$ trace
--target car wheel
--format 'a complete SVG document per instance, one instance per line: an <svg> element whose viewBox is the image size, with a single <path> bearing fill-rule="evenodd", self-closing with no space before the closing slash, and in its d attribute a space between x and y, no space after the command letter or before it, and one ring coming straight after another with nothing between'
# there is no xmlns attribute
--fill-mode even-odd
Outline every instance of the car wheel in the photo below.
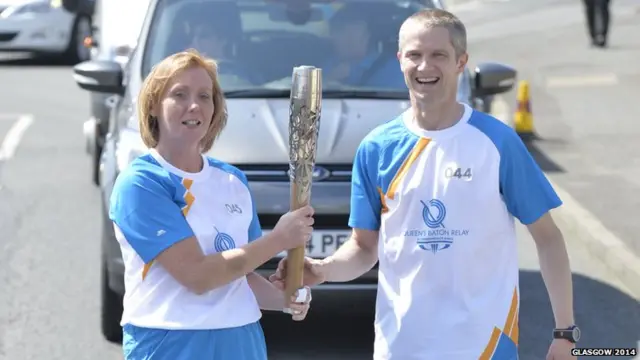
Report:
<svg viewBox="0 0 640 360"><path fill-rule="evenodd" d="M101 285L101 322L102 332L105 339L111 342L118 343L122 343L122 328L120 325L120 321L122 317L123 308L122 301L122 297L111 289L109 286L108 275L106 264L103 263L101 271L102 272Z"/></svg>
<svg viewBox="0 0 640 360"><path fill-rule="evenodd" d="M92 179L94 185L99 186L100 184L100 161L102 150L102 149L99 145L95 144L95 149L94 149L92 154L91 155L92 159L91 163Z"/></svg>
<svg viewBox="0 0 640 360"><path fill-rule="evenodd" d="M65 53L65 58L69 63L74 64L85 61L90 60L91 56L91 50L83 44L86 37L91 35L92 31L91 20L89 16L80 14L75 19L67 49Z"/></svg>

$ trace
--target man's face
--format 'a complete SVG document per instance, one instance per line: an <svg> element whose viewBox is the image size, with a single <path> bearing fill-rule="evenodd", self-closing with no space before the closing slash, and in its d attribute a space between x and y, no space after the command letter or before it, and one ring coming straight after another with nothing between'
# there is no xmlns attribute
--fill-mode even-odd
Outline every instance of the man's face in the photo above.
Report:
<svg viewBox="0 0 640 360"><path fill-rule="evenodd" d="M191 45L206 56L217 59L224 58L225 54L224 49L227 43L225 39L214 32L202 26L195 29L193 41Z"/></svg>
<svg viewBox="0 0 640 360"><path fill-rule="evenodd" d="M369 34L367 25L363 20L355 22L341 25L332 30L332 37L337 54L342 60L357 60L367 55L369 44Z"/></svg>
<svg viewBox="0 0 640 360"><path fill-rule="evenodd" d="M451 101L455 101L459 74L463 71L468 59L467 53L456 58L454 47L451 42L449 32L446 28L440 27L427 28L417 23L403 25L400 34L400 47L398 57L405 80L410 92L416 100L430 104Z"/></svg>

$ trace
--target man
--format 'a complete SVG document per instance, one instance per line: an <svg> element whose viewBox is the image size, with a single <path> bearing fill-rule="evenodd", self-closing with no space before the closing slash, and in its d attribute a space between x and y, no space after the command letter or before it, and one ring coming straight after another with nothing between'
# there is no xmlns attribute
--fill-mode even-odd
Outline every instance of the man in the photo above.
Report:
<svg viewBox="0 0 640 360"><path fill-rule="evenodd" d="M367 135L358 148L353 167L351 214L349 224L353 229L352 237L333 255L323 260L306 259L304 284L314 285L324 281L341 282L357 278L379 262L379 279L375 321L374 360L428 360L517 359L520 297L517 243L513 217L526 224L536 243L543 277L550 296L557 329L574 329L571 271L563 237L548 211L561 205L560 200L522 142L512 129L489 115L476 111L456 101L457 78L467 62L465 27L455 16L445 11L432 9L418 12L407 19L400 29L398 57L411 98L411 108L397 118L380 126ZM552 340L547 359L559 360L572 359L573 331L558 331L562 336ZM286 274L286 263L283 259L271 281L281 286Z"/></svg>
<svg viewBox="0 0 640 360"><path fill-rule="evenodd" d="M381 53L374 43L372 36L371 27L376 25L370 23L366 16L371 14L374 10L368 5L366 9L358 5L348 5L338 10L330 19L330 37L332 41L334 52L328 62L322 65L325 80L340 83L344 85L352 86L373 87L395 89L405 89L402 74L399 70L392 54Z"/></svg>
<svg viewBox="0 0 640 360"><path fill-rule="evenodd" d="M583 0L585 6L585 10L589 34L591 39L592 45L603 48L606 47L610 16L609 12L610 0Z"/></svg>
<svg viewBox="0 0 640 360"><path fill-rule="evenodd" d="M188 30L186 35L188 40L186 44L179 44L183 49L194 48L203 54L216 60L218 64L218 73L221 77L222 81L225 85L237 86L250 85L253 83L260 83L262 80L261 76L253 71L240 59L233 55L230 49L238 36L237 32L232 25L235 22L233 17L235 8L233 6L229 9L230 14L223 18L225 14L221 11L216 18L199 7L191 8L189 13L184 16L186 26Z"/></svg>

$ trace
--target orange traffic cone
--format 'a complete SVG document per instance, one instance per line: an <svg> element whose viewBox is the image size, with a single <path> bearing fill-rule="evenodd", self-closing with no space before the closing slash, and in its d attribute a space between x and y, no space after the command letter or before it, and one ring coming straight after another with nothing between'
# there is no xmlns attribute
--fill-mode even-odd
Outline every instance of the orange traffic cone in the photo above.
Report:
<svg viewBox="0 0 640 360"><path fill-rule="evenodd" d="M519 82L517 96L517 105L514 117L514 124L516 132L522 137L534 137L533 115L531 109L531 104L529 87L529 83L523 80Z"/></svg>

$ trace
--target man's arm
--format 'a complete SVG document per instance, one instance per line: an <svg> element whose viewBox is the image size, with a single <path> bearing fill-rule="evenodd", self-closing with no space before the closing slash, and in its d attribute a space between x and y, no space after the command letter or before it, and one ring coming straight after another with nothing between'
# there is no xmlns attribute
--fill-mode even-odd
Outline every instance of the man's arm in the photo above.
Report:
<svg viewBox="0 0 640 360"><path fill-rule="evenodd" d="M508 211L522 223L527 226L536 244L542 274L552 307L557 327L565 328L573 325L574 318L573 311L572 279L567 252L562 234L551 217L550 211L562 205L562 202L520 138L512 131L497 142L501 144L500 153L501 157L500 166L500 188Z"/></svg>
<svg viewBox="0 0 640 360"><path fill-rule="evenodd" d="M542 276L548 292L555 320L556 328L568 328L574 324L572 280L569 257L568 256L563 235L556 225L550 213L546 213L540 219L527 226L536 244L537 250Z"/></svg>
<svg viewBox="0 0 640 360"><path fill-rule="evenodd" d="M353 229L351 238L342 245L333 255L326 258L322 261L319 269L326 281L343 282L353 280L371 269L378 260L378 240L382 206L382 200L376 186L378 157L380 152L376 144L366 138L359 146L356 152L352 171L351 196L349 226Z"/></svg>
<svg viewBox="0 0 640 360"><path fill-rule="evenodd" d="M332 282L346 282L357 278L373 268L378 259L378 252L377 248L378 242L378 231L374 231L361 229L353 229L351 238L347 241L332 255L321 261L319 268L325 280Z"/></svg>
<svg viewBox="0 0 640 360"><path fill-rule="evenodd" d="M261 310L282 311L285 304L285 293L279 289L266 279L255 272L247 274L247 281L254 294Z"/></svg>

